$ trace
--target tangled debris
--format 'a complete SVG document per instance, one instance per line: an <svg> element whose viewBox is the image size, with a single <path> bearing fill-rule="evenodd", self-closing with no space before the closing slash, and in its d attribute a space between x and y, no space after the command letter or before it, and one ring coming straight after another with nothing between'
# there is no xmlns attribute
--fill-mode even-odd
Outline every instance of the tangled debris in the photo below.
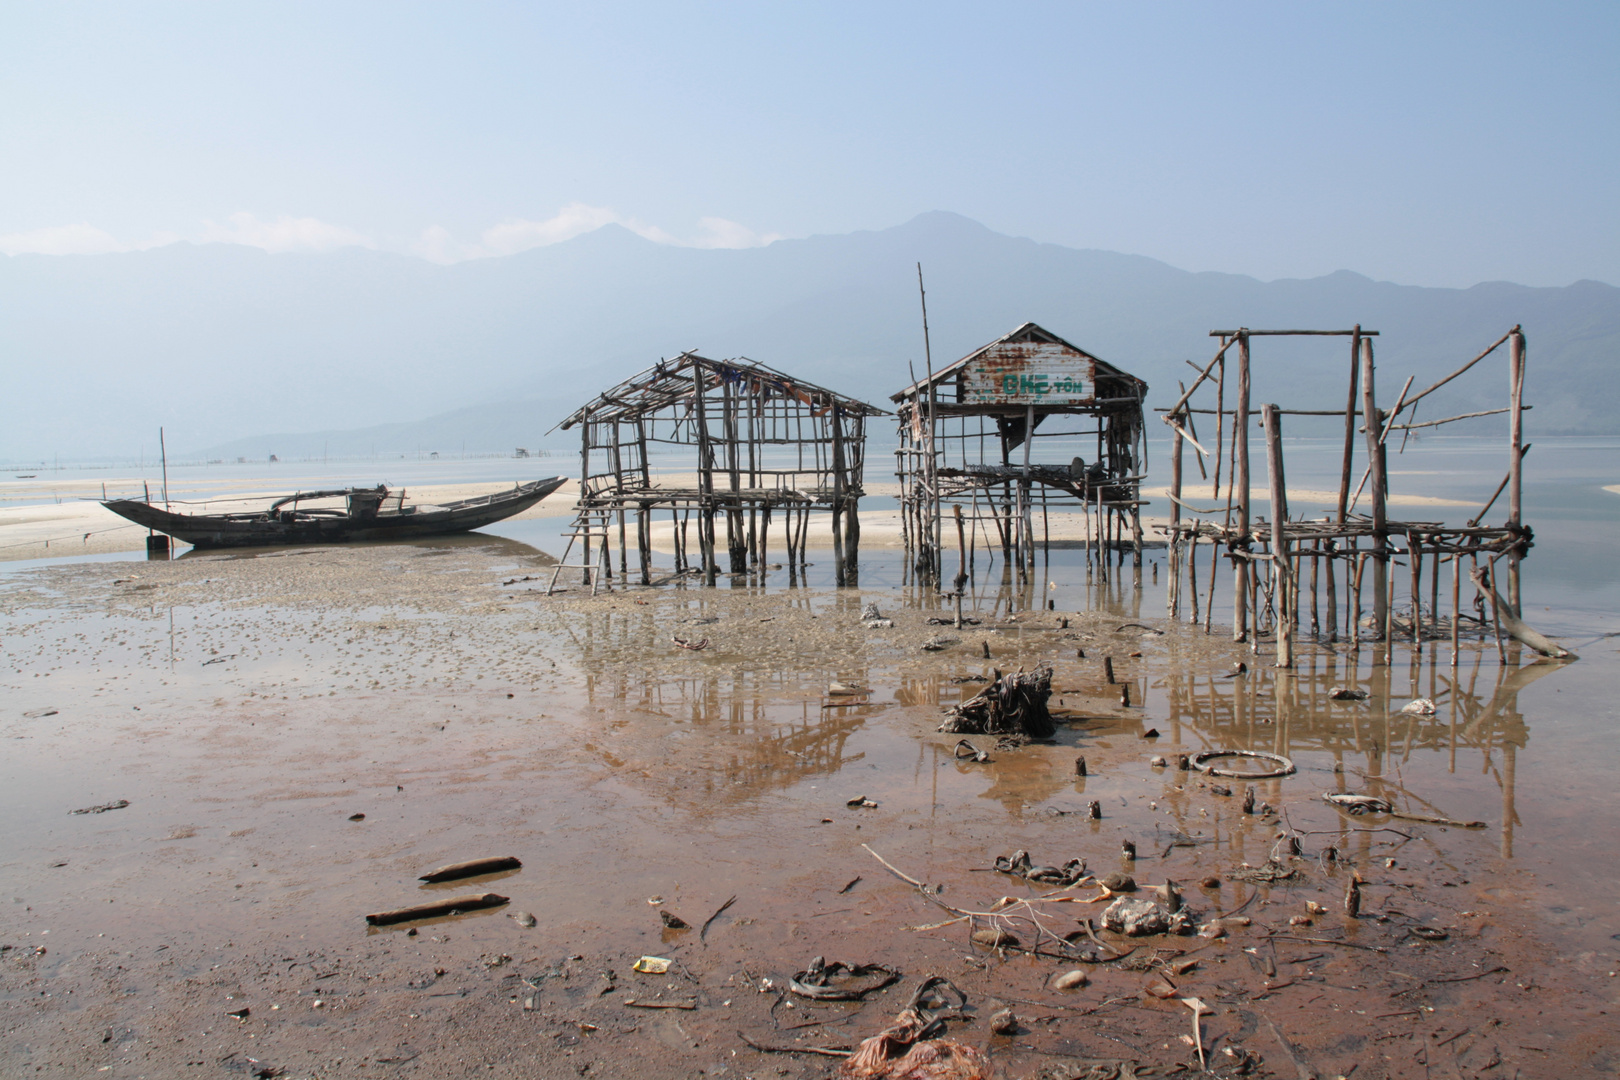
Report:
<svg viewBox="0 0 1620 1080"><path fill-rule="evenodd" d="M993 1075L992 1065L979 1050L950 1039L934 1037L944 1031L946 1020L966 1007L966 995L946 978L933 975L922 982L888 1028L861 1043L835 1074L840 1080L986 1080Z"/></svg>
<svg viewBox="0 0 1620 1080"><path fill-rule="evenodd" d="M813 958L806 970L796 973L789 982L792 993L816 1000L827 1001L859 1001L872 992L885 988L900 980L902 974L898 971L880 964L851 965L838 961L828 964L822 956Z"/></svg>
<svg viewBox="0 0 1620 1080"><path fill-rule="evenodd" d="M1019 849L1011 856L997 857L994 861L994 869L999 872L1033 881L1065 885L1074 884L1086 878L1088 869L1083 858L1070 859L1060 867L1041 865L1033 865L1029 852Z"/></svg>
<svg viewBox="0 0 1620 1080"><path fill-rule="evenodd" d="M965 734L1015 734L1038 739L1050 738L1057 730L1048 708L1051 693L1052 667L1043 663L1034 670L1003 674L997 669L990 684L972 699L950 708L949 717L938 729L942 732Z"/></svg>

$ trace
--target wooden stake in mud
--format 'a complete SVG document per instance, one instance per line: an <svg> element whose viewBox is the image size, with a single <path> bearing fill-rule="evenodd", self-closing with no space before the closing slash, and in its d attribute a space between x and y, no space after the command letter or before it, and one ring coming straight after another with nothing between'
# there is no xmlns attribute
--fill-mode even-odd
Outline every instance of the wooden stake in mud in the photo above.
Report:
<svg viewBox="0 0 1620 1080"><path fill-rule="evenodd" d="M842 433L841 409L834 403L829 414L832 436L832 453L833 489L831 517L835 579L836 584L842 586L848 584L843 532L844 492L844 447Z"/></svg>
<svg viewBox="0 0 1620 1080"><path fill-rule="evenodd" d="M1179 425L1172 430L1171 476L1171 489L1172 493L1169 528L1170 546L1168 553L1169 577L1167 588L1167 604L1169 618L1179 618L1182 541L1179 532L1182 490L1183 448L1183 435Z"/></svg>
<svg viewBox="0 0 1620 1080"><path fill-rule="evenodd" d="M717 569L715 554L713 460L706 411L707 371L700 365L694 365L693 372L698 443L698 474L700 501L699 526L700 557L705 584L711 586L715 584Z"/></svg>
<svg viewBox="0 0 1620 1080"><path fill-rule="evenodd" d="M960 630L963 626L963 596L968 578L966 567L966 545L962 510L960 504L952 504L958 540L959 558L959 568L954 580L954 627Z"/></svg>
<svg viewBox="0 0 1620 1080"><path fill-rule="evenodd" d="M1361 390L1363 419L1368 449L1371 490L1372 543L1374 612L1377 640L1385 640L1388 617L1387 509L1387 482L1385 448L1381 437L1385 415L1376 407L1374 359L1371 339L1363 337L1362 342Z"/></svg>
<svg viewBox="0 0 1620 1080"><path fill-rule="evenodd" d="M1509 527L1516 530L1521 526L1522 468L1523 452L1522 404L1525 364L1525 337L1516 325L1510 339L1510 470L1509 493ZM1520 552L1516 545L1508 557L1508 602L1513 606L1515 616L1521 611L1520 570Z"/></svg>
<svg viewBox="0 0 1620 1080"><path fill-rule="evenodd" d="M1276 606L1276 667L1286 669L1293 667L1293 641L1295 605L1294 571L1286 535L1287 501L1282 448L1280 410L1276 404L1265 404L1263 409L1271 503L1271 531L1272 563L1277 585Z"/></svg>
<svg viewBox="0 0 1620 1080"><path fill-rule="evenodd" d="M1250 400L1250 343L1247 329L1238 330L1239 357L1238 396L1233 436L1238 502L1237 542L1246 548L1249 538L1250 525L1251 485L1248 439ZM1233 560L1234 582L1234 617L1233 640L1238 643L1250 640L1249 614L1250 586L1252 571L1250 559L1239 557Z"/></svg>
<svg viewBox="0 0 1620 1080"><path fill-rule="evenodd" d="M1452 557L1453 572L1452 595L1451 657L1450 666L1454 669L1458 668L1460 645L1460 595L1461 557L1460 553L1454 553Z"/></svg>

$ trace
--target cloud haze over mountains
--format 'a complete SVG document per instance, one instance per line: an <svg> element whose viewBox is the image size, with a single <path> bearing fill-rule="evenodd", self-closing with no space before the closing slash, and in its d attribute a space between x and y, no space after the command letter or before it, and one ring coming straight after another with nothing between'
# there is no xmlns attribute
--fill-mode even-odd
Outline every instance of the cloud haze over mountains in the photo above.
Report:
<svg viewBox="0 0 1620 1080"><path fill-rule="evenodd" d="M579 403L661 357L695 347L714 357L745 355L880 404L924 363L914 264L926 271L935 364L942 364L1030 319L1148 380L1151 404L1170 405L1190 360L1208 359L1210 329L1236 327L1377 328L1382 398L1393 400L1405 375L1437 379L1520 322L1530 339L1531 432L1613 432L1620 336L1620 290L1594 281L1547 289L1492 282L1461 290L1397 285L1342 271L1322 278L1265 282L1232 274L1185 272L1149 258L1046 244L1001 235L957 215L933 212L886 230L776 241L714 218L680 241L608 212L577 204L547 222L509 222L468 241L428 230L409 255L377 249L367 237L310 219L235 216L209 226L214 243L131 249L85 225L34 238L33 250L83 253L0 257L0 340L8 375L0 458L15 461L135 456L163 424L174 452L318 454L322 440L336 453L491 450L538 444L544 431ZM1255 400L1318 408L1341 407L1347 351L1341 341L1256 344ZM1507 377L1485 366L1421 420L1500 404Z"/></svg>

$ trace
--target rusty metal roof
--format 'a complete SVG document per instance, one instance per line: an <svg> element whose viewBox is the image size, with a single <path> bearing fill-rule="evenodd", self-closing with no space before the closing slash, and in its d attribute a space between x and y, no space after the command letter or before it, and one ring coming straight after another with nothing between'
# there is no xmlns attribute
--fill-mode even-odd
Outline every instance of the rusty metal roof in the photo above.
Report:
<svg viewBox="0 0 1620 1080"><path fill-rule="evenodd" d="M844 411L868 416L891 415L884 410L779 371L745 357L714 361L689 350L669 360L664 360L604 392L556 425L564 431L585 420L596 422L628 420L646 416L681 401L692 399L700 379L705 390L713 389L723 381L734 382L754 393L795 399L816 411L836 404Z"/></svg>
<svg viewBox="0 0 1620 1080"><path fill-rule="evenodd" d="M1144 397L1147 389L1145 381L1091 354L1032 322L1026 322L1011 332L977 349L946 367L892 395L891 400L898 403L926 394L931 384L937 389L941 384L956 378L961 372L1000 347L1024 343L1033 343L1059 346L1092 363L1099 377L1119 379L1135 384L1138 398Z"/></svg>

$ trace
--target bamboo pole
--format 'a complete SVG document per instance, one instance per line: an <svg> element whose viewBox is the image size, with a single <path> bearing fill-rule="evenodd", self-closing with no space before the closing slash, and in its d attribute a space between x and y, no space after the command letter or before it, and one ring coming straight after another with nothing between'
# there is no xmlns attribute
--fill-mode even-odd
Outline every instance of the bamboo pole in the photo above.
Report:
<svg viewBox="0 0 1620 1080"><path fill-rule="evenodd" d="M1181 539L1179 530L1181 506L1179 501L1182 495L1183 439L1180 429L1176 428L1172 434L1171 471L1171 489L1172 495L1170 513L1168 562L1169 580L1167 584L1167 598L1168 616L1172 619L1179 618L1180 594Z"/></svg>
<svg viewBox="0 0 1620 1080"><path fill-rule="evenodd" d="M715 585L717 568L715 560L713 464L706 408L707 377L702 365L694 364L693 369L698 445L699 515L699 542L701 566L705 584L711 586Z"/></svg>
<svg viewBox="0 0 1620 1080"><path fill-rule="evenodd" d="M1510 436L1509 527L1517 531L1521 525L1522 498L1523 388L1525 365L1525 339L1519 328L1515 327L1510 339ZM1521 556L1519 548L1516 544L1508 558L1508 601L1513 607L1515 617L1521 612L1520 567Z"/></svg>
<svg viewBox="0 0 1620 1080"><path fill-rule="evenodd" d="M1372 491L1372 540L1374 615L1380 641L1385 638L1388 616L1387 517L1386 513L1387 485L1384 444L1380 438L1385 415L1376 407L1374 362L1372 342L1364 337L1362 343L1361 389Z"/></svg>
<svg viewBox="0 0 1620 1080"><path fill-rule="evenodd" d="M1451 657L1450 666L1455 670L1459 663L1460 641L1460 598L1461 554L1456 552L1452 557L1453 572L1452 595Z"/></svg>
<svg viewBox="0 0 1620 1080"><path fill-rule="evenodd" d="M846 577L847 570L843 532L844 467L845 457L840 406L834 403L829 414L832 436L832 456L833 488L831 518L835 581L840 586L848 584Z"/></svg>
<svg viewBox="0 0 1620 1080"><path fill-rule="evenodd" d="M1276 581L1276 667L1287 670L1293 666L1293 568L1286 534L1287 502L1280 415L1276 404L1263 405L1262 414L1265 434L1271 503L1271 533L1272 563Z"/></svg>
<svg viewBox="0 0 1620 1080"><path fill-rule="evenodd" d="M1249 539L1251 494L1248 444L1250 397L1250 348L1247 332L1241 330L1236 334L1239 345L1239 375L1237 412L1233 432L1238 508L1237 530L1239 542L1245 545ZM1253 576L1249 560L1237 557L1234 561L1234 642L1250 641L1250 582Z"/></svg>

